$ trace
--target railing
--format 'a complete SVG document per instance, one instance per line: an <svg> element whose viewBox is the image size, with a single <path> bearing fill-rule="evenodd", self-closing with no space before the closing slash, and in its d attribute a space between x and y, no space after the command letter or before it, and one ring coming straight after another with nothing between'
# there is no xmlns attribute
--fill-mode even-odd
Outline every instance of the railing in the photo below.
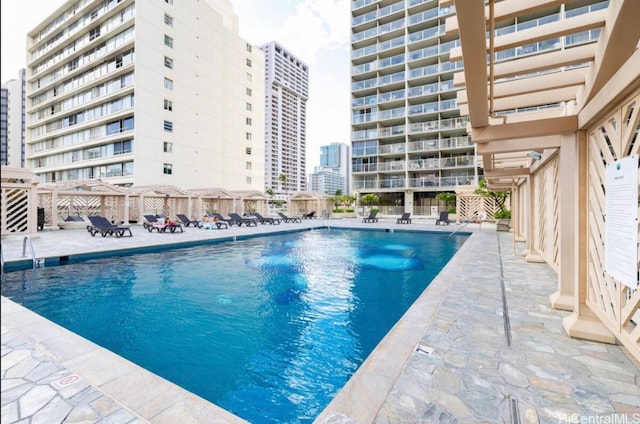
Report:
<svg viewBox="0 0 640 424"><path fill-rule="evenodd" d="M23 240L22 257L27 257L26 252L27 245L29 245L31 256L31 258L33 262L33 266L34 270L38 265L38 262L36 258L32 240L29 236L25 236Z"/></svg>

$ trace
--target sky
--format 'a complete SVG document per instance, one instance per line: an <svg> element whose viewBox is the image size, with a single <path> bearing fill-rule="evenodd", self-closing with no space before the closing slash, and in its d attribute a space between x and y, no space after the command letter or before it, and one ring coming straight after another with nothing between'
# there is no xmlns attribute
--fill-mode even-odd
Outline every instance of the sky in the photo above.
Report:
<svg viewBox="0 0 640 424"><path fill-rule="evenodd" d="M230 0L239 20L239 34L252 44L259 45L275 40L309 66L309 99L307 103L307 173L311 173L319 163L320 146L336 142L350 143L350 0ZM1 10L1 83L17 78L19 69L26 66L26 33L64 3L64 0L2 0L0 4Z"/></svg>

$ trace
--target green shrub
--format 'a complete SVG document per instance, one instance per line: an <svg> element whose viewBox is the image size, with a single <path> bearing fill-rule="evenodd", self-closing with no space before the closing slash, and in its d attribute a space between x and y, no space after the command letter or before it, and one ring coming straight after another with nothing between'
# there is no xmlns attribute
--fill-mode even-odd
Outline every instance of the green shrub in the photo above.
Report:
<svg viewBox="0 0 640 424"><path fill-rule="evenodd" d="M501 211L498 211L494 213L494 219L510 219L511 217L511 211L509 210L505 210Z"/></svg>
<svg viewBox="0 0 640 424"><path fill-rule="evenodd" d="M332 213L344 213L344 209L338 208L334 209L333 208Z"/></svg>
<svg viewBox="0 0 640 424"><path fill-rule="evenodd" d="M456 208L450 208L446 211L450 214L455 214L456 212Z"/></svg>

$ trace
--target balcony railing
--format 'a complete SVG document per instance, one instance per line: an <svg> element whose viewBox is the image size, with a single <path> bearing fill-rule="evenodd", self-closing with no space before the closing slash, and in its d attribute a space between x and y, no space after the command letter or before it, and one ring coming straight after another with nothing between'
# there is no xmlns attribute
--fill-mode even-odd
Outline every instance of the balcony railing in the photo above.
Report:
<svg viewBox="0 0 640 424"><path fill-rule="evenodd" d="M464 185L477 184L477 182L473 176L465 176L445 177L429 176L431 177L411 178L407 179L401 178L387 178L373 181L369 180L359 181L353 181L353 188L355 191L376 190L414 188L418 189L425 188L439 188L437 187L448 188Z"/></svg>
<svg viewBox="0 0 640 424"><path fill-rule="evenodd" d="M461 117L457 118L454 118L436 121L431 121L418 123L414 123L409 125L409 133L412 134L424 132L429 132L446 130L455 129L466 129L469 119L468 117Z"/></svg>

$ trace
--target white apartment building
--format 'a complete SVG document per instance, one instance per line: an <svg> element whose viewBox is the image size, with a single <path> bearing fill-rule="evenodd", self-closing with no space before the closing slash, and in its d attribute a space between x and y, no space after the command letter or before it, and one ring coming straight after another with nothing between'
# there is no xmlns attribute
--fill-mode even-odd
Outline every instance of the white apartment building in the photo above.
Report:
<svg viewBox="0 0 640 424"><path fill-rule="evenodd" d="M266 89L265 104L265 158L264 179L265 189L273 188L275 200L285 200L290 194L300 191L305 191L307 187L306 176L306 103L308 99L309 75L308 66L278 43L274 41L260 46L265 55L265 85Z"/></svg>
<svg viewBox="0 0 640 424"><path fill-rule="evenodd" d="M454 191L457 187L476 183L482 172L478 162L473 141L467 132L469 120L467 106L458 104L457 92L465 87L455 82L454 75L462 76L463 62L460 57L451 58L450 52L461 48L458 32L445 31L445 20L455 18L455 8L452 1L433 0L389 1L356 0L352 4L352 72L352 141L353 189L361 194L376 193L385 205L391 205L388 213L411 212L415 214L429 214L430 207L439 205L434 195L443 191ZM503 20L495 30L499 36L536 27L554 26L576 14L590 13L607 7L608 1L580 0L561 4L551 1L545 11ZM571 48L576 45L596 42L598 31L585 27L541 43L504 49L496 55L496 63L503 63L543 53ZM512 113L521 111L495 109L495 113ZM542 104L537 108L554 107Z"/></svg>
<svg viewBox="0 0 640 424"><path fill-rule="evenodd" d="M25 69L21 69L17 79L12 79L2 84L0 98L0 164L3 166L20 167L25 167L25 96Z"/></svg>
<svg viewBox="0 0 640 424"><path fill-rule="evenodd" d="M238 19L229 0L134 0L69 0L27 35L27 166L37 174L42 182L82 179L99 179L120 185L170 184L181 188L220 187L232 190L264 190L264 80L264 56L260 49L249 44L238 35Z"/></svg>

